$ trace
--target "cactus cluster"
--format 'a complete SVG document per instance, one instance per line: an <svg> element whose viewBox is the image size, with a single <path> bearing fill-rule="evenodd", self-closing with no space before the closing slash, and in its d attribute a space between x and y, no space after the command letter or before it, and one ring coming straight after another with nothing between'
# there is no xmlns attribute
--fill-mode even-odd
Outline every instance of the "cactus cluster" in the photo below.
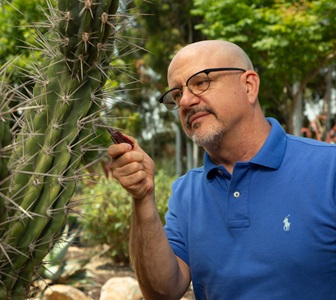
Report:
<svg viewBox="0 0 336 300"><path fill-rule="evenodd" d="M115 53L115 35L119 20L117 13L119 0L58 0L56 9L49 3L49 20L52 26L48 42L44 41L45 49L44 60L40 67L33 91L27 102L27 108L22 115L17 115L11 120L11 109L7 103L11 95L11 88L5 94L2 86L0 110L0 268L0 299L24 299L28 297L30 284L43 259L57 241L69 207L69 201L74 192L79 173L81 159L86 151L86 146L92 137L93 127L102 109L103 89L111 61ZM10 122L14 122L16 126L10 126Z"/></svg>

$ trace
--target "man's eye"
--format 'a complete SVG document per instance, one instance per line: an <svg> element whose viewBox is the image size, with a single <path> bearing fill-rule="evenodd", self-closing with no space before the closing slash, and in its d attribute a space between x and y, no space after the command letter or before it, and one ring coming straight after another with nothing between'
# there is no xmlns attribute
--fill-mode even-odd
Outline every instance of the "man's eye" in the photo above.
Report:
<svg viewBox="0 0 336 300"><path fill-rule="evenodd" d="M206 90L209 86L210 81L208 77L203 74L198 74L190 79L188 83L188 85L191 89L192 90L197 93L200 93Z"/></svg>
<svg viewBox="0 0 336 300"><path fill-rule="evenodd" d="M176 102L180 100L182 93L179 91L173 91L171 94L172 99Z"/></svg>
<svg viewBox="0 0 336 300"><path fill-rule="evenodd" d="M196 88L201 88L208 85L209 81L208 79L204 79L202 80L198 80L193 83Z"/></svg>

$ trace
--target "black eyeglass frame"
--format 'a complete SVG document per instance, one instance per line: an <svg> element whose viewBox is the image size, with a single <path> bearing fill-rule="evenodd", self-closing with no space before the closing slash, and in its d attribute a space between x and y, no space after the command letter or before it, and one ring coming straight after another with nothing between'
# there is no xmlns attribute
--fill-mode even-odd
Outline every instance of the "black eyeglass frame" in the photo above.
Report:
<svg viewBox="0 0 336 300"><path fill-rule="evenodd" d="M189 77L189 78L184 86L178 87L173 88L164 93L158 100L159 100L159 103L165 104L163 100L167 94L168 94L175 90L179 90L183 95L183 87L188 87L189 91L195 95L199 95L203 93L210 87L210 82L207 88L203 91L197 94L196 94L189 88L188 84L191 79L199 74L204 73L208 76L209 74L213 72L226 71L241 71L245 73L248 70L246 70L242 68L230 67L226 67L224 68L210 68L202 70L196 73ZM169 110L172 110L176 109L180 106L176 104L176 107L173 108Z"/></svg>

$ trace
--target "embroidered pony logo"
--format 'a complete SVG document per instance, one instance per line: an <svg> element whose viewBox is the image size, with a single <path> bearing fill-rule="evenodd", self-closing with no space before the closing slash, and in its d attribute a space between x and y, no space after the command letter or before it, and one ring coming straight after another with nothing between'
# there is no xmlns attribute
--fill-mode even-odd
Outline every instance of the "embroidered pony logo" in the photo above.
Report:
<svg viewBox="0 0 336 300"><path fill-rule="evenodd" d="M283 223L284 224L283 229L284 231L288 231L290 230L291 222L290 224L289 219L290 215L288 215L288 216L284 218Z"/></svg>

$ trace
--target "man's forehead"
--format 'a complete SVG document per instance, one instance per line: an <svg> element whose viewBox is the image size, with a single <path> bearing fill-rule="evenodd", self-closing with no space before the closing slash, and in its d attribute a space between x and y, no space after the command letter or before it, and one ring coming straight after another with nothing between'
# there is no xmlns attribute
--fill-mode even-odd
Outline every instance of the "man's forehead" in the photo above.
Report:
<svg viewBox="0 0 336 300"><path fill-rule="evenodd" d="M206 56L196 56L189 56L185 59L181 59L184 57L180 57L179 59L173 60L169 67L167 77L168 82L169 86L174 85L184 85L189 78L196 73L202 70L210 68L214 68L223 67L223 65L219 59L215 59L214 55L210 58Z"/></svg>
<svg viewBox="0 0 336 300"><path fill-rule="evenodd" d="M198 72L208 67L206 63L203 63L203 64L199 62L195 63L191 63L184 61L183 61L179 64L177 63L171 66L169 70L168 77L167 76L169 86L180 86L185 85L187 80L193 75Z"/></svg>

